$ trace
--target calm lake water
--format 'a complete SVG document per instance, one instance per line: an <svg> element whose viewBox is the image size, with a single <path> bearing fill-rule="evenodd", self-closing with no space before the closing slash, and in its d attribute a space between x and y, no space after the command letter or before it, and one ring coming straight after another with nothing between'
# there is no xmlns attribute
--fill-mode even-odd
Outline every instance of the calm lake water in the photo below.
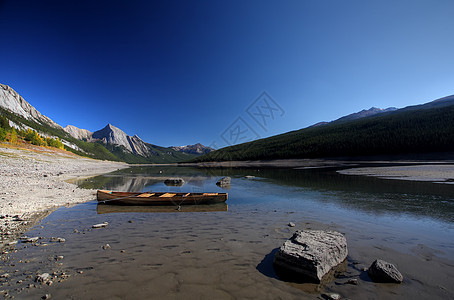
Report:
<svg viewBox="0 0 454 300"><path fill-rule="evenodd" d="M154 209L124 208L97 205L95 201L55 211L29 232L27 236L42 236L46 242L52 236L66 238L66 243L46 243L48 246L28 247L24 244L17 244L18 252L11 256L13 267L3 266L1 272L14 272L16 268L24 279L13 288L19 289L17 297L31 299L48 292L57 298L94 299L104 298L133 299L141 298L172 299L225 299L242 298L285 299L318 298L322 292L335 292L351 299L410 298L452 298L454 294L450 284L454 279L454 189L451 185L378 179L369 177L341 175L334 169L203 169L184 167L136 167L81 181L80 187L129 191L214 192L229 192L227 205L184 207L179 212L174 207ZM276 249L298 229L334 229L344 233L348 240L349 256L347 273L324 286L284 282L277 277L272 267L272 260ZM373 284L363 270L377 257L394 263L405 276L403 285ZM39 272L64 272L72 277L62 282L56 282L52 285L29 289L30 275ZM166 186L162 180L170 177L181 177L187 182L181 187ZM214 183L223 176L232 176L231 188L227 190L217 187ZM104 229L90 229L91 225L108 221L110 225ZM342 284L349 278L358 278L361 283L357 286ZM296 227L290 228L288 222L294 222ZM101 248L107 244L111 247L105 250ZM55 260L60 254L65 258Z"/></svg>

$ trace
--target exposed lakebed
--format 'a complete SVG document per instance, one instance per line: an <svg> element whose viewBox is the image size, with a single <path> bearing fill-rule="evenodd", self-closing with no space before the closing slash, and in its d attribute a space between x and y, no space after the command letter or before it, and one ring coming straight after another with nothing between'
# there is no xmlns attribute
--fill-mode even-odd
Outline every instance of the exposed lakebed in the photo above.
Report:
<svg viewBox="0 0 454 300"><path fill-rule="evenodd" d="M0 275L7 273L9 277L0 279L0 290L6 290L15 297L35 299L49 293L56 298L186 298L222 299L237 298L285 299L300 298L319 298L321 294L333 292L352 299L377 298L452 298L454 293L450 285L454 276L454 194L452 186L423 182L407 182L337 174L334 169L317 170L269 169L200 169L184 167L136 167L81 181L81 187L136 191L220 192L225 190L215 186L216 181L223 176L231 176L232 180L227 207L219 206L212 209L194 208L151 210L127 209L123 212L92 202L58 210L47 217L26 235L42 237L36 246L26 243L18 243L10 253L3 255L5 259L0 267ZM272 266L273 255L278 247L298 229L334 229L344 233L347 239L349 253L347 272L324 286L283 282L277 277ZM364 271L377 257L395 264L404 275L404 282L400 285L372 283ZM182 177L186 183L180 187L167 187L162 180L170 177ZM53 278L53 285L34 283L37 272L50 274ZM92 229L92 224L109 222L106 228ZM62 237L66 242L50 242L51 237ZM353 278L358 280L359 285L343 284ZM288 227L289 222L295 223L296 227Z"/></svg>

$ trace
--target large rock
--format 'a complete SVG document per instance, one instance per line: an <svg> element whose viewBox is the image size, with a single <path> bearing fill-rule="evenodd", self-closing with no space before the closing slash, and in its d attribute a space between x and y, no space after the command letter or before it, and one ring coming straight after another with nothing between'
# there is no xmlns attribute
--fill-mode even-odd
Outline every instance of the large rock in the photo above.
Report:
<svg viewBox="0 0 454 300"><path fill-rule="evenodd" d="M221 187L229 187L231 184L231 178L227 176L228 177L224 177L217 181L216 185L220 186Z"/></svg>
<svg viewBox="0 0 454 300"><path fill-rule="evenodd" d="M274 266L277 273L285 273L300 277L294 279L320 283L324 275L344 261L348 255L346 238L341 233L334 231L312 230L296 231L293 236L283 244L275 255L274 262Z"/></svg>
<svg viewBox="0 0 454 300"><path fill-rule="evenodd" d="M368 274L371 279L375 282L392 283L402 283L403 279L403 276L397 269L394 265L385 261L377 259L371 265L368 270Z"/></svg>
<svg viewBox="0 0 454 300"><path fill-rule="evenodd" d="M164 183L165 185L170 186L180 186L184 185L185 182L184 179L180 178L169 178L164 181Z"/></svg>

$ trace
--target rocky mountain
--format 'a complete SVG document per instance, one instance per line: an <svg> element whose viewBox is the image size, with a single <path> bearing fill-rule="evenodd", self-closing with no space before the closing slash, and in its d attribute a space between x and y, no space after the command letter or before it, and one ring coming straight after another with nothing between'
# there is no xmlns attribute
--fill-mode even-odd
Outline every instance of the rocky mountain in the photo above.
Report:
<svg viewBox="0 0 454 300"><path fill-rule="evenodd" d="M194 154L199 155L206 154L212 151L214 151L214 149L203 145L199 143L192 145L180 146L176 146L170 147L173 149L177 151L190 154Z"/></svg>
<svg viewBox="0 0 454 300"><path fill-rule="evenodd" d="M93 133L88 130L84 129L77 128L77 127L72 125L68 125L64 128L64 131L71 135L73 137L80 140L86 139L84 140L90 140Z"/></svg>
<svg viewBox="0 0 454 300"><path fill-rule="evenodd" d="M120 129L110 124L109 123L106 127L93 133L91 137L93 139L102 141L105 144L115 145L124 147L126 150L136 155L147 157L154 154L148 145L136 135L132 136L132 137L128 135Z"/></svg>
<svg viewBox="0 0 454 300"><path fill-rule="evenodd" d="M61 129L62 127L53 121L49 118L45 116L38 111L13 89L7 85L0 84L0 107L5 109L28 120L31 120L40 124L45 124L53 127Z"/></svg>
<svg viewBox="0 0 454 300"><path fill-rule="evenodd" d="M192 154L180 152L170 148L153 145L145 142L136 135L132 136L128 135L120 129L110 124L104 128L93 133L88 130L82 129L69 125L64 128L39 112L30 104L26 101L15 91L7 85L0 84L0 114L6 118L12 126L22 129L26 129L30 128L45 136L58 137L69 151L82 155L100 159L123 161L130 163L171 163L185 161L196 156Z"/></svg>

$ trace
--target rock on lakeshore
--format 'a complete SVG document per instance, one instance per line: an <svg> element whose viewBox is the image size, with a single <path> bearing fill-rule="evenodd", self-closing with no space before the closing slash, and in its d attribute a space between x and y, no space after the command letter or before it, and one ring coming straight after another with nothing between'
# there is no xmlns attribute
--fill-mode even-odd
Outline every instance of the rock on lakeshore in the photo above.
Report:
<svg viewBox="0 0 454 300"><path fill-rule="evenodd" d="M385 261L377 259L371 265L368 270L368 274L371 279L375 282L390 283L402 283L403 279L403 276L397 269L394 265Z"/></svg>
<svg viewBox="0 0 454 300"><path fill-rule="evenodd" d="M227 177L229 176L225 177L224 177L217 181L216 185L220 186L221 187L229 187L231 184L231 177Z"/></svg>
<svg viewBox="0 0 454 300"><path fill-rule="evenodd" d="M185 182L184 179L180 178L169 178L164 181L165 186L166 185L171 186L180 186L184 185Z"/></svg>
<svg viewBox="0 0 454 300"><path fill-rule="evenodd" d="M296 231L293 236L283 244L275 255L274 262L274 267L278 273L293 274L305 280L320 283L323 276L327 274L331 269L337 266L345 260L348 255L346 238L340 233L335 231L313 230Z"/></svg>

